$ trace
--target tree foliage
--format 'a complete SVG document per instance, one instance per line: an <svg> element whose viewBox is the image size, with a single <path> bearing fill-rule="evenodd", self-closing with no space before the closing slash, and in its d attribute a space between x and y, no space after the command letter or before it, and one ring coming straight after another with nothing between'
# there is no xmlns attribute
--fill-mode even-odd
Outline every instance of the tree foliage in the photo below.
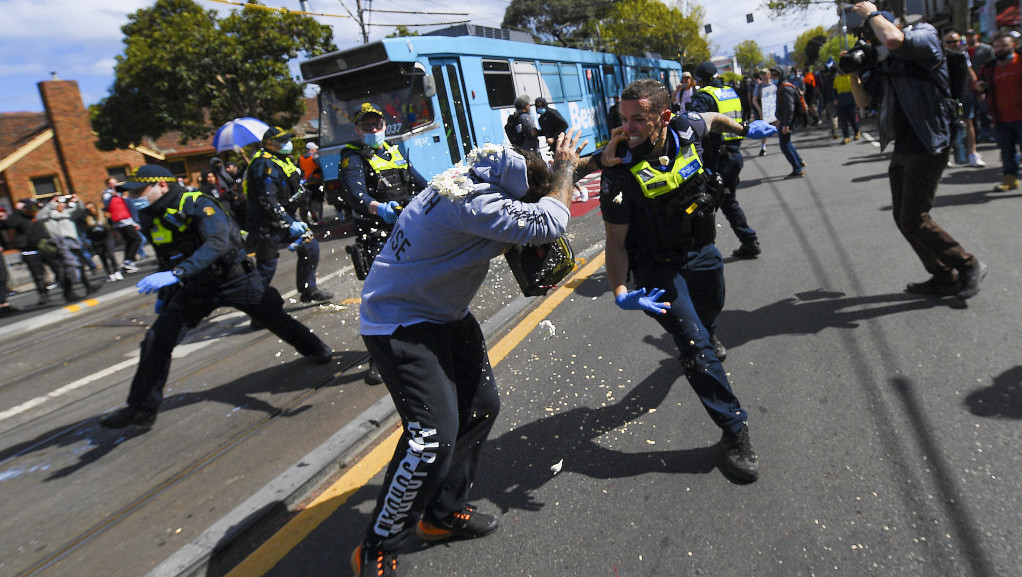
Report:
<svg viewBox="0 0 1022 577"><path fill-rule="evenodd" d="M855 36L848 34L846 37L846 44L842 44L840 35L832 37L824 44L820 51L819 62L825 62L832 57L835 63L839 60L839 56L841 51L846 49L854 44L856 40Z"/></svg>
<svg viewBox="0 0 1022 577"><path fill-rule="evenodd" d="M178 129L185 139L207 136L218 126L236 117L253 116L274 125L293 126L303 114L303 87L291 74L287 64L303 53L313 55L335 50L331 29L309 17L267 10L253 0L240 11L236 10L219 20L215 11L206 11L191 0L157 0L154 5L129 15L129 22L121 28L124 35L124 54L116 56L115 79L108 96L90 110L93 127L103 148L123 148L140 142L145 135L154 138Z"/></svg>
<svg viewBox="0 0 1022 577"><path fill-rule="evenodd" d="M624 55L648 52L659 53L663 58L691 62L702 62L710 58L708 42L702 35L703 9L696 5L687 14L677 7L669 7L658 0L617 0L606 20L600 23L600 32L608 51Z"/></svg>
<svg viewBox="0 0 1022 577"><path fill-rule="evenodd" d="M579 2L575 0L512 0L505 12L502 27L523 29L542 42L573 47L582 47L600 49L599 40L599 32L596 23L606 18L613 4L612 0L597 0L590 2Z"/></svg>
<svg viewBox="0 0 1022 577"><path fill-rule="evenodd" d="M757 69L764 59L764 56L758 44L755 40L745 40L734 47L734 56L744 73L748 74Z"/></svg>
<svg viewBox="0 0 1022 577"><path fill-rule="evenodd" d="M793 58L798 66L803 66L812 65L818 57L819 53L819 47L826 41L827 33L823 26L817 26L801 33L794 42ZM814 39L820 37L824 38L815 42L810 42Z"/></svg>
<svg viewBox="0 0 1022 577"><path fill-rule="evenodd" d="M407 26L399 24L397 25L392 33L386 36L388 38L400 37L419 36L419 32L412 30Z"/></svg>

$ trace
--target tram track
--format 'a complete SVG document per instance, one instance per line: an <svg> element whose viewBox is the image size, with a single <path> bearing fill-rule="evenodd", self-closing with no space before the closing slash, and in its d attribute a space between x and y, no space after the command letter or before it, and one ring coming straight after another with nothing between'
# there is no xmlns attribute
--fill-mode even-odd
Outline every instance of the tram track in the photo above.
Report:
<svg viewBox="0 0 1022 577"><path fill-rule="evenodd" d="M340 375L365 362L367 354L349 359L328 375L311 381L305 388L271 413L225 439L197 457L178 467L175 472L135 498L119 507L63 543L54 546L54 550L17 574L20 577L28 577L41 575L79 549L87 545L115 527L130 520L133 514L144 509L146 505L170 489L185 482L216 461L225 457L249 439L272 425L277 418L295 411ZM235 355L241 355L248 349L262 342L278 338L271 333L265 332L228 355L217 355L190 365L183 372L175 369L174 381L188 382L204 371L216 372L218 366L229 366ZM22 456L60 444L62 440L79 436L87 429L94 427L101 414L87 420L80 421L28 446L22 447L15 453L0 460L1 466ZM52 418L58 411L71 412L81 403L87 402L87 397L63 404L43 418ZM130 377L117 379L92 393L126 385ZM4 445L3 439L17 429L0 432L0 445Z"/></svg>

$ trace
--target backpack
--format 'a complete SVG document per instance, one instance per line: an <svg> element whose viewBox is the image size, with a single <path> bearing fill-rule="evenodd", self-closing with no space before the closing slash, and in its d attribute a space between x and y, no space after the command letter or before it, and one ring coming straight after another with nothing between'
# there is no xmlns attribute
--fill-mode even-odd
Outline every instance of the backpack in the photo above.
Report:
<svg viewBox="0 0 1022 577"><path fill-rule="evenodd" d="M791 86L795 94L796 94L794 116L797 118L806 118L808 113L808 107L803 94L792 82L784 81L781 86Z"/></svg>
<svg viewBox="0 0 1022 577"><path fill-rule="evenodd" d="M514 146L520 146L524 140L522 132L523 132L520 117L520 112L516 111L510 115L509 115L504 127L505 133L510 143Z"/></svg>

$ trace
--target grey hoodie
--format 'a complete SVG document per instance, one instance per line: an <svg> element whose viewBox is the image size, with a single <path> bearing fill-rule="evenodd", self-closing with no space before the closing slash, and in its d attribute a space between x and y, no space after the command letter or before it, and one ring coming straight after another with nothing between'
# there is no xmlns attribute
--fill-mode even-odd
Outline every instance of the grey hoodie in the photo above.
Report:
<svg viewBox="0 0 1022 577"><path fill-rule="evenodd" d="M569 208L550 196L533 203L519 201L527 186L524 158L506 147L502 153L485 158L474 165L469 174L475 183L465 197L456 200L443 195L432 185L415 197L401 213L387 244L373 263L363 289L360 310L362 335L390 335L396 328L423 322L446 323L465 318L470 303L486 276L490 259L500 255L512 244L540 244L553 241L564 233L569 217Z"/></svg>

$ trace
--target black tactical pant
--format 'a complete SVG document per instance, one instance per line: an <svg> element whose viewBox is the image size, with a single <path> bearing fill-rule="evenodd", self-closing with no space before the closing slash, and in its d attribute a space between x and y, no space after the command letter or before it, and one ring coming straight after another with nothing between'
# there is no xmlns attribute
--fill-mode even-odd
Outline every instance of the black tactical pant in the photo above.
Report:
<svg viewBox="0 0 1022 577"><path fill-rule="evenodd" d="M127 404L132 407L152 411L157 411L163 400L163 390L169 374L172 351L188 329L194 327L219 306L233 306L265 324L266 328L294 347L301 354L307 356L322 352L327 346L306 327L283 310L283 300L274 287L264 287L262 279L254 270L237 270L235 275L219 284L202 280L190 281L183 286L177 287L162 308L157 319L147 332L141 344L141 354L139 364L132 382Z"/></svg>

